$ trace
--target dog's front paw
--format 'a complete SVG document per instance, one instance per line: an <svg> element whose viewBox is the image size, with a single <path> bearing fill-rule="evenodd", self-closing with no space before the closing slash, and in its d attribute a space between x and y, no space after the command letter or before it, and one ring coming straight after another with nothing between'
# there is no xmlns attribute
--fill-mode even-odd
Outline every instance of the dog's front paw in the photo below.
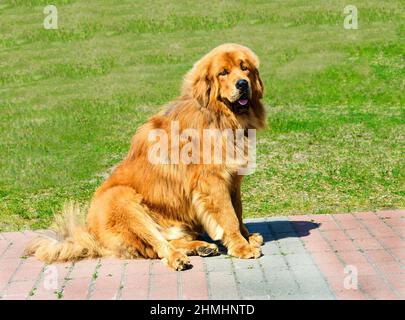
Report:
<svg viewBox="0 0 405 320"><path fill-rule="evenodd" d="M248 238L249 244L255 247L259 247L264 243L262 235L258 233L251 233Z"/></svg>
<svg viewBox="0 0 405 320"><path fill-rule="evenodd" d="M261 255L261 251L260 247L255 246L248 244L244 244L242 245L238 245L231 249L228 249L228 253L232 256L243 259L259 258Z"/></svg>
<svg viewBox="0 0 405 320"><path fill-rule="evenodd" d="M180 271L185 270L191 268L191 263L188 257L183 253L179 251L173 251L175 252L171 253L169 257L162 259L164 264L170 268L176 271Z"/></svg>

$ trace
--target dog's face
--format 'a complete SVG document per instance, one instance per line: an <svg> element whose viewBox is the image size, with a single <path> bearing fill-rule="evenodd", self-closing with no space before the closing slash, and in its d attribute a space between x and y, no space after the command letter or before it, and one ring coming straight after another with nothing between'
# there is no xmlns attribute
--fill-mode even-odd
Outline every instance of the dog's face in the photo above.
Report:
<svg viewBox="0 0 405 320"><path fill-rule="evenodd" d="M186 84L182 91L191 91L191 94L199 101L202 106L206 106L210 103L218 101L223 103L236 114L242 114L248 112L249 108L253 108L262 97L263 93L263 85L259 75L258 68L259 63L258 59L250 49L236 44L226 44L218 47L213 50L196 63L193 68L186 77Z"/></svg>
<svg viewBox="0 0 405 320"><path fill-rule="evenodd" d="M258 88L254 83L257 81L256 76L257 73L256 68L247 54L239 51L231 51L218 54L214 56L211 67L211 82L213 82L217 88L217 96L216 98L226 104L233 112L240 113L246 112L249 108L252 101L252 94L258 95Z"/></svg>

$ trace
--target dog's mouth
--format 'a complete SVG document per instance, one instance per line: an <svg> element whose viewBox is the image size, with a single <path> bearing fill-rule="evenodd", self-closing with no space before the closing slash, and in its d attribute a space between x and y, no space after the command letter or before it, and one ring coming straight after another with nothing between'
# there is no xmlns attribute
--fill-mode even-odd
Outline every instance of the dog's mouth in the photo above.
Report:
<svg viewBox="0 0 405 320"><path fill-rule="evenodd" d="M228 105L233 112L237 114L240 114L245 113L249 110L249 106L250 102L247 94L242 94L238 99L233 102L229 102Z"/></svg>

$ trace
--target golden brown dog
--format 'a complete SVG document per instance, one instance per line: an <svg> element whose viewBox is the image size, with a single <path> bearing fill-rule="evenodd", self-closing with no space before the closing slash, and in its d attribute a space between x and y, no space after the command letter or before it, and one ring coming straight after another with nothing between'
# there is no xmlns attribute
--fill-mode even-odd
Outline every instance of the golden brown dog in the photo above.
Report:
<svg viewBox="0 0 405 320"><path fill-rule="evenodd" d="M258 72L259 60L249 48L235 44L224 44L214 49L197 62L186 76L180 97L166 105L165 110L154 116L137 130L127 157L122 161L107 180L96 190L87 215L87 223L79 225L68 216L80 212L79 208L73 205L65 209L65 215L58 218L60 238L41 236L30 242L27 252L46 262L76 260L87 257L112 256L123 258L161 258L169 267L181 271L191 265L187 255L209 255L217 253L217 246L197 239L198 235L204 231L214 240L221 240L230 255L241 258L258 258L261 254L260 246L263 240L260 234L250 234L242 222L242 209L240 187L242 178L234 165L226 163L152 163L148 155L152 144L149 135L153 130L168 132L170 148L183 145L191 139L176 141L169 135L172 123L177 123L180 131L190 128L202 134L205 129L234 130L260 129L265 126L265 112L260 100L263 94L263 85ZM196 159L201 160L202 154Z"/></svg>

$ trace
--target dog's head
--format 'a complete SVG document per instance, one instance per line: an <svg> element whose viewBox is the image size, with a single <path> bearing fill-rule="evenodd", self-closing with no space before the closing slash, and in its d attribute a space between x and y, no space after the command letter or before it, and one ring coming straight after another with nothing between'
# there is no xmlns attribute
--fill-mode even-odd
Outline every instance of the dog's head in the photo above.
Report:
<svg viewBox="0 0 405 320"><path fill-rule="evenodd" d="M190 95L196 99L202 107L219 102L224 104L237 115L248 113L250 108L255 108L258 104L263 95L263 84L258 72L259 62L257 57L249 48L235 44L224 44L214 49L197 62L192 69L186 76L183 88L183 94Z"/></svg>

